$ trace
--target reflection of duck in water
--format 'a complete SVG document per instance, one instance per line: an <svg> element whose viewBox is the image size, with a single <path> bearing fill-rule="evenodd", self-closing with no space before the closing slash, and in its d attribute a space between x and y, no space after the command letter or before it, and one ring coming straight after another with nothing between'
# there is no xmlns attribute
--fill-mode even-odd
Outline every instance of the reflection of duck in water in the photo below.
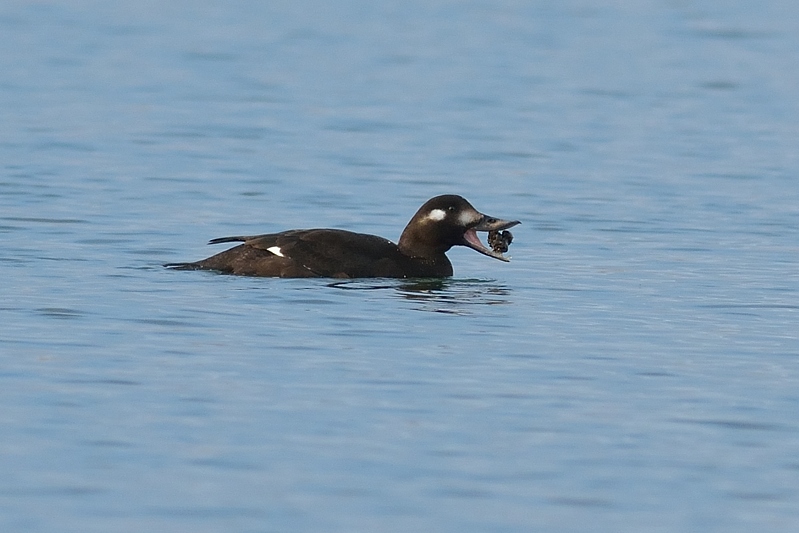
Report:
<svg viewBox="0 0 799 533"><path fill-rule="evenodd" d="M326 285L331 288L352 291L392 291L400 298L414 303L417 310L450 314L471 314L470 308L477 306L511 304L512 290L504 285L498 285L495 280L438 278L416 278L418 279L376 281L360 280L349 280L335 281Z"/></svg>
<svg viewBox="0 0 799 533"><path fill-rule="evenodd" d="M511 294L511 290L505 286L497 285L494 281L478 280L439 280L431 279L412 282L402 282L397 288L398 292L406 299L436 306L444 304L459 307L477 305L499 305L509 303L509 298ZM445 310L437 307L433 310L440 312L456 312L452 310Z"/></svg>
<svg viewBox="0 0 799 533"><path fill-rule="evenodd" d="M496 219L480 213L463 198L455 195L444 195L430 199L416 213L403 231L398 244L377 236L334 229L291 230L273 234L219 238L211 240L210 244L233 242L244 243L198 262L170 264L165 266L185 270L210 270L240 275L293 278L304 277L360 278L369 277L409 278L414 277L444 277L453 275L452 265L445 254L452 246L460 245L469 247L485 255L504 261L509 261L500 251L489 249L480 242L477 231L498 232L516 225L521 222Z"/></svg>

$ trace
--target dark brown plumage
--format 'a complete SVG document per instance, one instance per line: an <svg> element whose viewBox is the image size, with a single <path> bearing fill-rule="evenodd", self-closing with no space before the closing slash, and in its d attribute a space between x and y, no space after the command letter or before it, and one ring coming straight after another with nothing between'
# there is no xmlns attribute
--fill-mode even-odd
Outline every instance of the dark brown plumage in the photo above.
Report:
<svg viewBox="0 0 799 533"><path fill-rule="evenodd" d="M239 245L201 261L165 265L171 268L186 270L210 270L239 275L294 278L311 277L350 278L379 277L407 278L414 277L444 277L453 275L452 265L445 254L453 245L464 245L493 258L508 261L501 253L487 248L479 240L475 231L498 231L517 225L519 221L508 221L489 217L478 212L462 197L454 195L434 197L422 206L407 225L397 245L382 237L335 229L290 230L278 233L253 236L225 237L211 240L209 244L241 242Z"/></svg>

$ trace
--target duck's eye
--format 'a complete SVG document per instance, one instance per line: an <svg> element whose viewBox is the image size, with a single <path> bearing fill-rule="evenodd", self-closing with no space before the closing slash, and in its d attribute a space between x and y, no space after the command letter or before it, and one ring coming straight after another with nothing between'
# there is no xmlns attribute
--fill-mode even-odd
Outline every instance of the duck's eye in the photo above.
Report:
<svg viewBox="0 0 799 533"><path fill-rule="evenodd" d="M450 212L454 212L456 210L455 206L450 206L446 209Z"/></svg>

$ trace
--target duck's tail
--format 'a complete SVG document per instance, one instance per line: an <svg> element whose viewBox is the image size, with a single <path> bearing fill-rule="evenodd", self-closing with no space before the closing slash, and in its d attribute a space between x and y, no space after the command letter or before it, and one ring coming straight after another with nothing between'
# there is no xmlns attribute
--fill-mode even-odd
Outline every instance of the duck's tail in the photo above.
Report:
<svg viewBox="0 0 799 533"><path fill-rule="evenodd" d="M168 263L163 265L164 267L175 270L200 270L203 268L196 263Z"/></svg>

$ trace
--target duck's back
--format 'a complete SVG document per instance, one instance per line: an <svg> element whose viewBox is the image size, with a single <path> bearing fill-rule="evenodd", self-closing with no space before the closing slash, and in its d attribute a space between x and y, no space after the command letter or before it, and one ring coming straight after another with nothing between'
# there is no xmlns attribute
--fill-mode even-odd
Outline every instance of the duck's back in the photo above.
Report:
<svg viewBox="0 0 799 533"><path fill-rule="evenodd" d="M292 230L279 233L254 236L227 237L213 240L209 243L242 242L242 244L201 261L179 265L178 268L211 270L240 275L278 277L321 277L344 278L369 277L404 277L420 275L412 271L414 262L399 251L397 245L382 237L334 229L313 229L309 230Z"/></svg>

